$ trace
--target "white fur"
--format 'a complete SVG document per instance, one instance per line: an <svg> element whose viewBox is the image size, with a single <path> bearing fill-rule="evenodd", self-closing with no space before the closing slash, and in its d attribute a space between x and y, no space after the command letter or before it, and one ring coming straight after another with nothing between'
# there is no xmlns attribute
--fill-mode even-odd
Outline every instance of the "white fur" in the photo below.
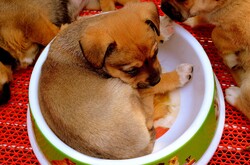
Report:
<svg viewBox="0 0 250 165"><path fill-rule="evenodd" d="M166 16L160 16L160 31L162 36L164 37L164 41L170 40L169 39L172 35L174 33L173 22L169 17L165 15Z"/></svg>
<svg viewBox="0 0 250 165"><path fill-rule="evenodd" d="M24 58L19 59L20 61L20 66L21 68L25 68L33 63L33 62L36 57L36 56L39 52L39 46L36 44L32 44L29 49L25 52L25 54Z"/></svg>
<svg viewBox="0 0 250 165"><path fill-rule="evenodd" d="M238 59L236 55L237 54L227 54L229 55L225 55L224 59L224 63L231 69L232 69L238 66L239 62L238 63Z"/></svg>
<svg viewBox="0 0 250 165"><path fill-rule="evenodd" d="M234 87L230 87L225 90L225 96L226 94L225 98L228 103L234 106L235 106L235 104L240 95L241 92L239 87L233 86Z"/></svg>
<svg viewBox="0 0 250 165"><path fill-rule="evenodd" d="M193 67L191 64L183 63L184 64L180 64L177 68L176 70L179 75L180 79L180 86L182 86L186 84L190 79L192 75Z"/></svg>

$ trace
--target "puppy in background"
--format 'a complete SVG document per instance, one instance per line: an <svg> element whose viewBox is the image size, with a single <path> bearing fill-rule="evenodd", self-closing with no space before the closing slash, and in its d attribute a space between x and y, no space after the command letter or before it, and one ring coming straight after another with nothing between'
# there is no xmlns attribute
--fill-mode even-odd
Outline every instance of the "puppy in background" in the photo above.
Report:
<svg viewBox="0 0 250 165"><path fill-rule="evenodd" d="M41 110L44 117L49 126L60 139L73 148L85 154L95 157L110 159L122 159L138 157L151 153L154 145L155 137L155 133L153 123L153 114L154 110L153 103L154 94L166 92L183 86L190 81L193 69L191 65L187 64L181 64L176 70L167 73L161 74L161 67L157 58L158 46L162 38L159 29L160 22L157 8L153 2L146 2L144 3L132 3L127 5L121 9L116 11L91 17L87 17L74 22L61 31L51 44L47 59L42 67L39 88L39 101Z"/></svg>
<svg viewBox="0 0 250 165"><path fill-rule="evenodd" d="M12 80L12 70L18 68L25 68L31 64L39 53L39 48L42 46L46 46L59 31L62 24L69 23L75 20L83 8L88 9L96 10L101 8L106 11L109 10L113 10L115 3L125 4L130 1L136 1L134 0L84 0L1 0L0 3L1 8L0 9L0 104L6 103L10 98L11 93L9 85Z"/></svg>
<svg viewBox="0 0 250 165"><path fill-rule="evenodd" d="M1 8L0 9L0 104L6 103L10 97L10 90L9 85L12 80L12 69L19 68L25 68L29 65L32 64L36 56L39 52L40 46L46 46L55 36L59 31L61 25L67 23L74 21L76 17L79 13L81 9L85 4L83 0L12 0L1 0L0 3Z"/></svg>
<svg viewBox="0 0 250 165"><path fill-rule="evenodd" d="M182 1L176 0L162 0L161 7L162 11L166 13L171 19L182 22L186 20L190 17L197 16L193 21L199 21L190 24L196 25L202 20L203 24L206 20L210 23L216 25L212 32L212 39L219 52L223 59L225 64L230 68L233 75L239 87L229 87L226 91L226 98L227 102L238 109L250 119L250 30L250 0L186 0Z"/></svg>

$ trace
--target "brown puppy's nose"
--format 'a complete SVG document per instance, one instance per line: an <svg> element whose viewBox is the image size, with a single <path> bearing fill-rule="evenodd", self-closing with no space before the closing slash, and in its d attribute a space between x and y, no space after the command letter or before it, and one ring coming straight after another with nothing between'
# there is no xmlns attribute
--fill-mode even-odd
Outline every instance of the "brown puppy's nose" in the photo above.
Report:
<svg viewBox="0 0 250 165"><path fill-rule="evenodd" d="M161 78L159 77L161 76L153 76L148 78L149 84L150 86L154 86L159 83Z"/></svg>
<svg viewBox="0 0 250 165"><path fill-rule="evenodd" d="M179 11L173 6L168 2L167 2L163 0L161 4L161 10L168 16L173 20L180 22L181 22L185 21L185 17L184 19L183 17L180 11Z"/></svg>

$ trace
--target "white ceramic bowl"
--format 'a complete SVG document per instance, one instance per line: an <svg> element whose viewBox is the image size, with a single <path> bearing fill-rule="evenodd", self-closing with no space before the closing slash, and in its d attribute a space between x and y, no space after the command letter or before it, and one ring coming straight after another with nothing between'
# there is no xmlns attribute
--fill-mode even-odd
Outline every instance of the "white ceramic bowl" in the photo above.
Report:
<svg viewBox="0 0 250 165"><path fill-rule="evenodd" d="M164 70L171 70L182 63L189 63L194 65L194 71L192 80L184 87L180 89L181 99L180 111L176 120L168 132L156 140L153 153L145 156L132 159L120 160L108 160L95 158L79 153L65 144L55 136L46 123L39 108L38 95L39 80L41 67L46 58L50 46L47 46L39 58L35 66L31 77L29 89L29 102L30 112L28 115L28 131L31 144L37 157L41 164L45 164L55 160L67 160L79 164L122 164L126 165L139 164L151 164L168 163L171 158L177 157L180 164L184 164L188 158L200 163L204 164L208 162L215 150L219 142L222 132L224 121L224 105L223 96L219 84L215 85L215 80L211 65L207 56L202 47L194 37L182 27L176 24L175 27L175 33L168 42L161 45L159 49L159 59ZM218 105L219 113L216 112L215 104ZM219 99L214 100L217 95Z"/></svg>

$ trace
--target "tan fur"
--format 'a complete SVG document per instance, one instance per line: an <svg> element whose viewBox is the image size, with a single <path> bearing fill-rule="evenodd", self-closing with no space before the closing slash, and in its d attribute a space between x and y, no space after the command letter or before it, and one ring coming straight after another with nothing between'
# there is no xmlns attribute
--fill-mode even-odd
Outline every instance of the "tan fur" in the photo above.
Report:
<svg viewBox="0 0 250 165"><path fill-rule="evenodd" d="M138 2L141 0L99 0L101 9L103 10L101 11L107 11L114 10L116 9L116 5L115 7L116 3L117 3L121 5L124 5L129 2Z"/></svg>
<svg viewBox="0 0 250 165"><path fill-rule="evenodd" d="M137 157L151 153L155 139L155 134L153 124L153 98L155 93L160 93L175 89L182 86L188 82L192 73L192 66L188 65L182 65L174 71L167 73L161 75L161 68L156 56L160 37L156 32L159 28L159 18L156 6L152 3L133 3L119 10L105 14L78 20L60 32L51 45L48 56L42 68L39 90L39 99L42 112L48 124L58 137L73 148L85 154L96 157L112 159L121 159ZM157 82L161 76L161 82Z"/></svg>
<svg viewBox="0 0 250 165"><path fill-rule="evenodd" d="M215 27L212 33L212 38L214 43L223 59L225 64L231 69L233 76L240 87L240 88L232 87L226 90L226 99L230 104L234 106L246 115L250 120L250 87L249 83L250 79L250 51L250 30L249 32L250 24L250 0L188 0L184 2L177 2L177 0L162 0L162 8L168 16L169 15L172 19L180 21L184 21L190 17L194 16L198 16L204 18L210 23L214 24ZM192 25L195 25L200 22L193 22L198 20L200 18L193 20Z"/></svg>
<svg viewBox="0 0 250 165"><path fill-rule="evenodd" d="M154 97L154 108L153 119L154 121L165 117L169 114L170 111L168 105L165 105L170 102L169 93L164 93L162 94L156 94Z"/></svg>

